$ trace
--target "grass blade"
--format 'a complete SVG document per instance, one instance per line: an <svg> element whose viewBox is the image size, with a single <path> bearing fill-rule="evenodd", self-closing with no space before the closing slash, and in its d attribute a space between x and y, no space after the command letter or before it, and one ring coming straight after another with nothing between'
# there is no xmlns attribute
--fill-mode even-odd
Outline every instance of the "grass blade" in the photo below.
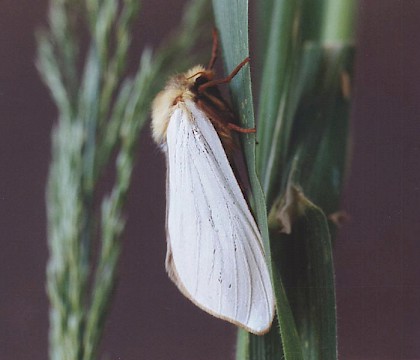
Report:
<svg viewBox="0 0 420 360"><path fill-rule="evenodd" d="M226 69L229 71L249 55L248 34L248 2L244 0L229 2L213 0L213 4L216 22L220 35ZM255 134L248 134L241 137L253 196L254 209L263 239L269 265L271 269L270 244L267 223L267 213L264 194L256 172L255 143ZM296 359L303 359L299 340L291 311L280 277L275 273L272 274L279 317L280 331L282 335L284 355L287 360ZM280 350L282 341L275 322L269 334L259 337L250 335L249 342L244 339L245 334L240 334L238 346L238 352L254 360L263 359L281 359L283 355ZM239 117L242 127L254 127L254 115L251 88L250 67L244 67L229 85L232 95L232 102L235 110ZM249 346L248 350L243 348ZM273 348L277 349L271 352Z"/></svg>
<svg viewBox="0 0 420 360"><path fill-rule="evenodd" d="M299 39L299 16L301 9L301 0L294 1L280 0L273 3L271 25L265 57L259 102L258 123L258 143L257 164L265 194L269 204L272 197L270 193L273 183L278 177L282 162L280 157L284 154L284 150L287 146L288 135L290 127L290 117L287 117L287 109L285 105L290 94L290 89L294 74L292 65L296 63ZM286 144L279 144L279 142L286 142Z"/></svg>
<svg viewBox="0 0 420 360"><path fill-rule="evenodd" d="M353 61L354 53L352 47L339 45L327 48L316 44L308 44L303 51L302 62L309 69L304 71L312 76L305 76L306 83L301 85L304 89L293 127L293 134L287 162L289 170L298 155L299 161L299 176L298 183L304 190L306 195L328 215L338 211L339 197L345 176L348 150L348 122L349 118L351 66Z"/></svg>
<svg viewBox="0 0 420 360"><path fill-rule="evenodd" d="M278 225L288 225L283 222L290 220L285 217L285 210L290 216L293 223L291 234L287 234L276 231L278 228L271 230L272 241L277 243L272 255L285 282L288 298L290 302L302 346L304 358L312 360L337 359L335 295L333 263L332 259L331 240L327 220L322 210L309 201L294 185L290 184L288 190L287 201L270 213L270 223L277 222Z"/></svg>

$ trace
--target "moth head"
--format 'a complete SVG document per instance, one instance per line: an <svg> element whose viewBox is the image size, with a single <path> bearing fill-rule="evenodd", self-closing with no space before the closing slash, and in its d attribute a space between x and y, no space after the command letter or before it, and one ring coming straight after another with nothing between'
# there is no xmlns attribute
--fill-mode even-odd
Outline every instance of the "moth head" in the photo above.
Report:
<svg viewBox="0 0 420 360"><path fill-rule="evenodd" d="M182 75L185 77L186 85L191 90L195 92L196 92L199 86L209 81L213 80L214 76L214 71L209 69L205 69L203 66L199 65L194 67Z"/></svg>
<svg viewBox="0 0 420 360"><path fill-rule="evenodd" d="M173 112L175 107L179 102L187 100L194 100L199 86L215 78L213 70L209 70L200 65L198 65L183 73L170 78L164 90L158 93L152 104L152 135L154 140L159 144L165 143L166 131L170 117Z"/></svg>

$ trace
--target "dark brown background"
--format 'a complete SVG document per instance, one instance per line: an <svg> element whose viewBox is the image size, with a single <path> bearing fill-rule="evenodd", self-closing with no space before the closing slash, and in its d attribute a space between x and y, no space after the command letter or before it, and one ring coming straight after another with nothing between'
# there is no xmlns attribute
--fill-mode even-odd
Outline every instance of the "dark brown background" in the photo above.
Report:
<svg viewBox="0 0 420 360"><path fill-rule="evenodd" d="M338 308L339 351L341 359L420 359L420 225L418 213L420 181L420 127L418 120L420 88L418 59L420 54L420 0L364 0L360 2L359 40L352 119L354 139L354 157L343 206L352 215L352 222L342 229L335 250ZM0 275L0 359L27 360L47 359L47 301L44 290L46 251L44 190L49 158L49 133L56 111L34 68L34 30L45 21L46 0L19 1L0 0L0 127L0 220L1 224ZM113 359L127 360L134 359L233 359L235 327L206 315L184 299L167 278L164 269L164 163L145 131L142 137L137 166L127 212L129 217L120 267L120 281L102 349ZM178 21L183 1L145 1L132 52L138 55L144 44L156 44Z"/></svg>

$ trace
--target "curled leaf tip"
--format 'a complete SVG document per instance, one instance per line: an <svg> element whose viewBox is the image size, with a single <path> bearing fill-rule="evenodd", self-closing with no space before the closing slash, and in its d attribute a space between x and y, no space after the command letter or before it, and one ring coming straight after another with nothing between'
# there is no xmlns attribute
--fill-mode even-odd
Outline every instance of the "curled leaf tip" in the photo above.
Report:
<svg viewBox="0 0 420 360"><path fill-rule="evenodd" d="M275 202L270 212L268 220L270 229L282 233L289 234L291 233L293 224L297 218L305 212L305 208L309 202L300 188L294 185L292 185L287 187L286 193Z"/></svg>

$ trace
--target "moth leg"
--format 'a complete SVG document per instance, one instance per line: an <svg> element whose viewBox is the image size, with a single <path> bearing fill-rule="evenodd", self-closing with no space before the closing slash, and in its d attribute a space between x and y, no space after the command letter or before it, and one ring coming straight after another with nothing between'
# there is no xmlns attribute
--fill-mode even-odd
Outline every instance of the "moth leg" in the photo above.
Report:
<svg viewBox="0 0 420 360"><path fill-rule="evenodd" d="M205 101L204 101L200 99L196 101L198 105L206 113L210 120L215 126L218 130L219 131L225 132L227 136L230 132L230 130L228 126L229 122L222 116L226 115L222 112L216 110Z"/></svg>
<svg viewBox="0 0 420 360"><path fill-rule="evenodd" d="M212 70L214 66L218 56L218 50L219 44L218 39L218 35L217 31L215 27L213 27L212 32L212 40L213 38L212 51L210 61L208 66L207 69Z"/></svg>
<svg viewBox="0 0 420 360"><path fill-rule="evenodd" d="M232 123L228 123L227 126L229 129L240 133L256 133L256 128L244 128Z"/></svg>
<svg viewBox="0 0 420 360"><path fill-rule="evenodd" d="M213 119L225 128L241 133L255 133L257 129L253 128L244 128L237 125L229 121L224 120L219 118L216 112L209 110L207 106L201 101L200 103L202 107L206 108L206 111L212 113L212 119ZM205 91L202 95L206 98L219 109L219 111L225 112L231 119L235 118L233 114L223 101Z"/></svg>
<svg viewBox="0 0 420 360"><path fill-rule="evenodd" d="M225 78L212 80L203 84L198 87L198 92L201 93L207 88L216 86L222 84L229 83L240 70L243 66L249 62L250 58L248 57L247 57L232 71L230 75L229 75Z"/></svg>
<svg viewBox="0 0 420 360"><path fill-rule="evenodd" d="M232 112L228 106L223 99L211 94L208 92L203 92L201 95L210 102L212 106L216 108L219 111L227 113L229 116L233 118L234 116Z"/></svg>

